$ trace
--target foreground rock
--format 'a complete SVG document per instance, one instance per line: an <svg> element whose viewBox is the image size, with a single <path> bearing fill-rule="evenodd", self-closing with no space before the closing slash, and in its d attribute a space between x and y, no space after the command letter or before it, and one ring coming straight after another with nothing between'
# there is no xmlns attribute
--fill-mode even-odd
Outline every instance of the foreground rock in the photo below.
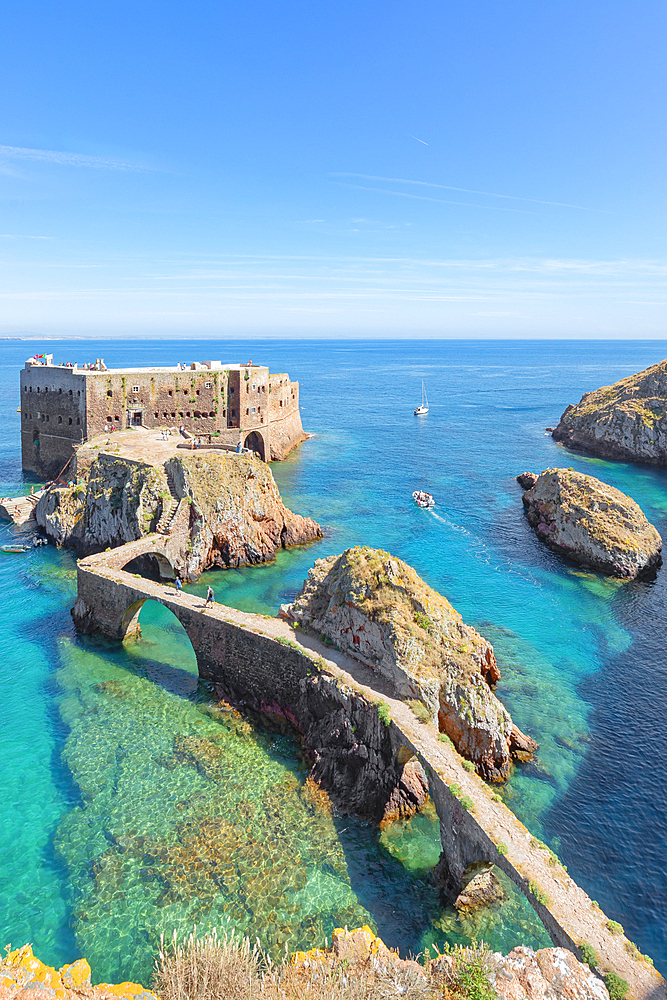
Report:
<svg viewBox="0 0 667 1000"><path fill-rule="evenodd" d="M547 948L534 952L531 948L521 946L514 949L505 957L496 953L489 955L489 964L492 970L488 978L498 995L506 1000L585 1000L608 1000L609 994L605 985L587 966L579 962L571 952L563 948Z"/></svg>
<svg viewBox="0 0 667 1000"><path fill-rule="evenodd" d="M630 376L614 384L583 395L578 405L568 405L553 433L553 438L572 448L584 450L603 457L661 465L667 465L667 360L634 375Z"/></svg>
<svg viewBox="0 0 667 1000"><path fill-rule="evenodd" d="M154 994L139 984L132 983L91 985L91 968L85 958L79 960L58 970L47 966L34 956L30 944L8 952L0 962L0 1000L15 1000L19 997L34 1000L79 1000L83 998L94 1000L160 1000Z"/></svg>
<svg viewBox="0 0 667 1000"><path fill-rule="evenodd" d="M529 522L545 544L583 566L621 578L632 578L659 565L661 561L662 539L655 527L650 524L637 504L623 493L593 477L565 469L548 469L537 478L535 485L524 493L523 500Z"/></svg>
<svg viewBox="0 0 667 1000"><path fill-rule="evenodd" d="M501 781L509 774L510 755L538 747L513 725L510 715L489 687L501 677L491 645L464 621L446 599L423 582L412 567L380 550L358 547L347 550L341 555L315 561L297 601L281 608L283 615L331 641L386 677L401 698L419 699L438 720L440 730L448 734L460 753L474 762L479 775Z"/></svg>
<svg viewBox="0 0 667 1000"><path fill-rule="evenodd" d="M102 454L79 476L75 485L50 490L37 503L36 520L53 542L74 549L78 555L89 555L142 537L169 523L170 514L189 505L181 547L175 559L175 570L185 579L196 579L204 569L234 567L273 560L278 549L315 540L323 535L316 521L296 515L284 506L269 466L254 456L209 452L185 453L157 466Z"/></svg>

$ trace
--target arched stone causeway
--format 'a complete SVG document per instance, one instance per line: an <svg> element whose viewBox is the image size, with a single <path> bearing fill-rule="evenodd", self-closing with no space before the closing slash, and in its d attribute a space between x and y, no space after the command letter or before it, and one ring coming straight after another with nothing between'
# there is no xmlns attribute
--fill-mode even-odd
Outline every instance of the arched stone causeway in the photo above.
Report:
<svg viewBox="0 0 667 1000"><path fill-rule="evenodd" d="M350 779L348 807L357 809L379 789L388 794L416 759L428 778L430 793L439 816L442 850L438 871L443 889L450 896L458 893L464 872L474 863L485 862L501 868L528 898L555 944L570 949L581 959L580 944L585 941L596 950L603 968L618 972L629 982L632 1000L667 1000L665 981L646 961L628 961L625 936L608 931L606 915L534 839L528 830L477 775L466 770L454 748L439 741L435 726L420 723L405 703L377 687L377 678L366 665L295 630L286 622L218 605L206 610L203 598L176 591L171 585L133 576L122 568L139 554L156 551L169 558L163 536L150 536L120 548L83 559L78 562L78 594L73 615L77 629L121 640L135 632L141 607L149 597L169 608L183 626L194 649L200 678L214 684L220 696L255 709L280 714L298 729L329 777ZM388 726L380 717L376 706L383 701L392 719ZM327 744L326 733L335 737Z"/></svg>

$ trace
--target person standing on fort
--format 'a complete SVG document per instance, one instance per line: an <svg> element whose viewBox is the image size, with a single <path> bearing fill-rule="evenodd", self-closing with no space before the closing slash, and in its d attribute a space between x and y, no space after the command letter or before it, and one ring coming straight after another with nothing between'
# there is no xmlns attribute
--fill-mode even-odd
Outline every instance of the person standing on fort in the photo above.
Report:
<svg viewBox="0 0 667 1000"><path fill-rule="evenodd" d="M210 585L207 588L206 600L204 607L211 607L214 603L214 592Z"/></svg>

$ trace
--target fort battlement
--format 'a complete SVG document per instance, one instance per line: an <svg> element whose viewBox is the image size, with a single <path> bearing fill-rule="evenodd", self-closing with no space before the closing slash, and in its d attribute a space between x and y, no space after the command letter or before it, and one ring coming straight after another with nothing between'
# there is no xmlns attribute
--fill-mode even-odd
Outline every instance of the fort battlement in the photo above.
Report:
<svg viewBox="0 0 667 1000"><path fill-rule="evenodd" d="M109 369L101 358L90 364L54 364L52 354L28 359L20 375L22 468L49 479L59 474L79 444L107 430L133 428L183 427L189 434L222 444L250 448L266 461L283 459L304 437L299 408L299 383L291 381L287 374L271 374L267 366L209 361L163 367Z"/></svg>

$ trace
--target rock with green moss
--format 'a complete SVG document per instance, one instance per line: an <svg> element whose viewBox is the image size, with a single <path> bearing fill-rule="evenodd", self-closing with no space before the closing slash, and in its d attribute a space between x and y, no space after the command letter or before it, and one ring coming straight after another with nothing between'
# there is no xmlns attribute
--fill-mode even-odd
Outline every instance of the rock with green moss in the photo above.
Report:
<svg viewBox="0 0 667 1000"><path fill-rule="evenodd" d="M175 569L183 579L196 579L204 569L233 567L269 561L283 548L321 538L322 532L317 522L293 513L284 505L269 466L253 455L187 452L161 464L152 465L126 458L101 455L80 472L76 486L52 489L41 498L36 507L37 522L56 544L72 548L81 556L116 547L154 532L164 513L185 511L177 517L178 537L172 539L170 554Z"/></svg>
<svg viewBox="0 0 667 1000"><path fill-rule="evenodd" d="M462 755L473 761L480 776L502 781L509 771L511 753L534 751L537 745L514 726L510 715L489 687L501 677L492 647L474 628L466 625L447 599L428 586L410 566L385 552L367 547L355 547L335 556L316 561L296 602L282 607L282 614L329 640L388 678L399 697L421 700Z"/></svg>
<svg viewBox="0 0 667 1000"><path fill-rule="evenodd" d="M210 452L194 453L172 458L165 464L178 496L190 502L190 534L188 550L183 552L182 574L190 579L198 577L203 570L262 563L272 560L279 549L309 542L323 537L321 528L314 520L295 514L284 505L269 466L254 455L221 454Z"/></svg>
<svg viewBox="0 0 667 1000"><path fill-rule="evenodd" d="M535 485L524 493L523 500L528 520L542 542L581 565L620 578L633 578L660 565L662 541L657 530L649 522L635 501L618 490L593 477L566 469L547 469L537 479Z"/></svg>
<svg viewBox="0 0 667 1000"><path fill-rule="evenodd" d="M578 405L568 405L553 433L554 438L571 448L580 449L608 458L661 465L667 465L667 359L637 374L625 378L614 384L583 395Z"/></svg>
<svg viewBox="0 0 667 1000"><path fill-rule="evenodd" d="M163 509L164 500L169 494L164 469L140 462L100 455L79 477L75 485L50 490L41 497L36 506L35 514L37 522L55 544L75 549L79 555L86 555L135 540L155 530Z"/></svg>

